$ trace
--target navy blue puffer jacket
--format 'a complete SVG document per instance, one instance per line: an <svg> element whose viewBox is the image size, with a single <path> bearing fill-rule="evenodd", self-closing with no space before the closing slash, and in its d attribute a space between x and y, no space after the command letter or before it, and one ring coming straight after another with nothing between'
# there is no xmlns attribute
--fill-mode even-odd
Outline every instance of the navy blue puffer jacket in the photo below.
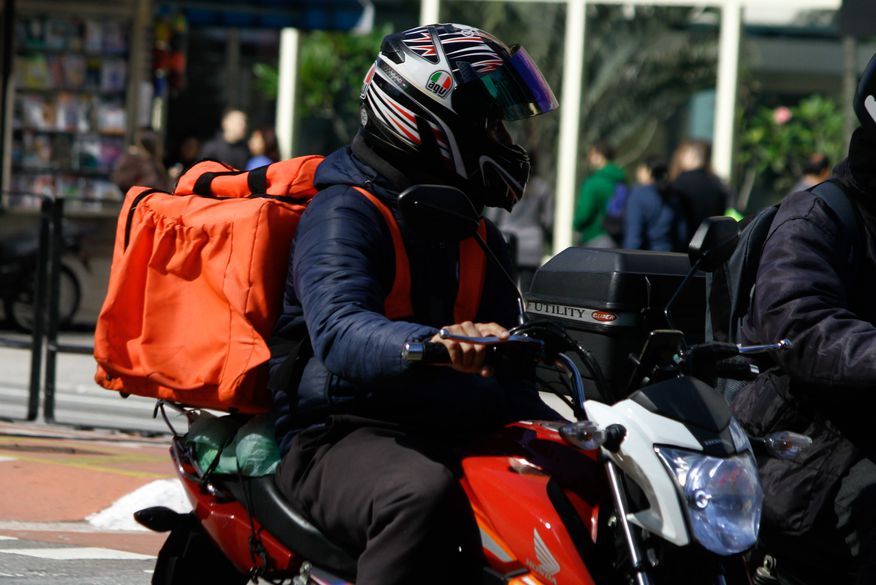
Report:
<svg viewBox="0 0 876 585"><path fill-rule="evenodd" d="M423 240L405 226L395 207L400 188L352 152L373 153L359 140L327 157L318 170L314 181L320 190L303 215L293 243L283 307L271 344L291 336L304 320L315 354L306 364L298 388L273 388L280 451L285 453L296 430L319 422L332 413L351 413L423 428L478 428L519 416L521 401L540 409L531 381L510 381L458 373L448 368L416 366L401 360L400 352L406 341L429 339L442 326L452 324L457 283L458 244ZM391 321L384 316L384 300L393 285L395 257L389 228L377 208L353 187L360 185L389 204L398 221L410 260L414 317L411 322ZM482 299L476 321L497 322L508 328L517 324L518 307L510 284L489 261ZM495 226L488 224L488 244L509 271L510 262L505 243ZM271 361L272 373L286 358L278 354Z"/></svg>

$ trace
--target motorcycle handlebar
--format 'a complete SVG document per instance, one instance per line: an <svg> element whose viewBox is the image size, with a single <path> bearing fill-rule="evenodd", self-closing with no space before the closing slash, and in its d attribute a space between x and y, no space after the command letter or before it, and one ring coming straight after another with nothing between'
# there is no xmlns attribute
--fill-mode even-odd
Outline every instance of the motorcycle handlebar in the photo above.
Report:
<svg viewBox="0 0 876 585"><path fill-rule="evenodd" d="M403 345L402 356L403 360L410 362L415 362L427 365L445 365L450 363L450 358L449 353L446 347L440 343L428 342L408 342Z"/></svg>
<svg viewBox="0 0 876 585"><path fill-rule="evenodd" d="M792 348L793 344L789 339L782 339L776 343L759 345L746 346L725 342L710 342L694 345L684 352L687 359L691 359L695 356L698 359L709 359L715 361L735 356L748 356L786 350Z"/></svg>
<svg viewBox="0 0 876 585"><path fill-rule="evenodd" d="M777 351L781 351L790 349L794 346L790 339L782 339L776 343L759 345L746 346L738 345L737 347L739 355L752 355Z"/></svg>
<svg viewBox="0 0 876 585"><path fill-rule="evenodd" d="M450 357L446 347L441 343L427 342L410 342L403 344L402 357L405 361L421 363L427 365L445 365L450 363ZM439 335L443 338L463 342L491 347L508 344L541 344L541 341L524 335L510 335L506 340L494 336L474 337L454 334L445 329L441 329Z"/></svg>

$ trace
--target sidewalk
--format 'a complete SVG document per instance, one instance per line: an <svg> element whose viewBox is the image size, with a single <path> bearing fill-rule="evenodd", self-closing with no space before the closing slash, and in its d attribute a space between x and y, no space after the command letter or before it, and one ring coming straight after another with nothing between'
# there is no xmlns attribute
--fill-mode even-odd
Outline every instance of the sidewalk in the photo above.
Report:
<svg viewBox="0 0 876 585"><path fill-rule="evenodd" d="M169 441L167 437L151 438L106 431L84 431L62 426L25 422L0 422L0 536L56 544L102 547L155 556L166 536L127 524L131 512L125 508L165 504L165 501L147 501L151 496L126 497L127 506L120 506L119 499L147 485L167 485L173 488L175 475L168 453ZM122 529L114 528L105 518L114 514L123 516ZM101 512L103 523L88 517ZM153 491L151 498L167 499ZM147 488L137 494L151 491Z"/></svg>

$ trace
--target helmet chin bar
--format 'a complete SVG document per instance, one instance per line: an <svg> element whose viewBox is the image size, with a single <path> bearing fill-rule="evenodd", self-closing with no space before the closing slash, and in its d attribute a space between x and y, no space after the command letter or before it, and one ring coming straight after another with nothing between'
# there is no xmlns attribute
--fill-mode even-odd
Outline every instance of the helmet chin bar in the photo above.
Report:
<svg viewBox="0 0 876 585"><path fill-rule="evenodd" d="M486 206L503 208L510 211L517 202L522 198L529 175L530 168L527 160L520 163L519 170L519 176L515 176L493 158L487 155L483 155L478 160L479 170L478 174L483 184L483 199Z"/></svg>

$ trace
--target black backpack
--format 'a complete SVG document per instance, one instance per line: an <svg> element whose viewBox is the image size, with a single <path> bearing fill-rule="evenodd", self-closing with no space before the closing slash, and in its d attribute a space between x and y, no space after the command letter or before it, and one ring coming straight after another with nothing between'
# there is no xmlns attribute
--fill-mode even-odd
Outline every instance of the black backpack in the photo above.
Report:
<svg viewBox="0 0 876 585"><path fill-rule="evenodd" d="M619 181L614 185L612 194L606 205L606 213L603 219L603 228L606 234L612 238L619 245L623 242L624 228L624 218L625 210L630 191L629 186L623 181Z"/></svg>
<svg viewBox="0 0 876 585"><path fill-rule="evenodd" d="M712 273L706 275L706 340L736 343L740 341L740 331L754 294L755 282L762 251L779 204L761 210L743 224L735 251L725 263ZM812 187L808 190L824 201L837 215L848 233L857 234L848 253L850 266L855 262L855 250L863 247L862 232L854 205L842 187L836 181L828 180ZM727 379L718 379L718 389L728 401L747 382Z"/></svg>

